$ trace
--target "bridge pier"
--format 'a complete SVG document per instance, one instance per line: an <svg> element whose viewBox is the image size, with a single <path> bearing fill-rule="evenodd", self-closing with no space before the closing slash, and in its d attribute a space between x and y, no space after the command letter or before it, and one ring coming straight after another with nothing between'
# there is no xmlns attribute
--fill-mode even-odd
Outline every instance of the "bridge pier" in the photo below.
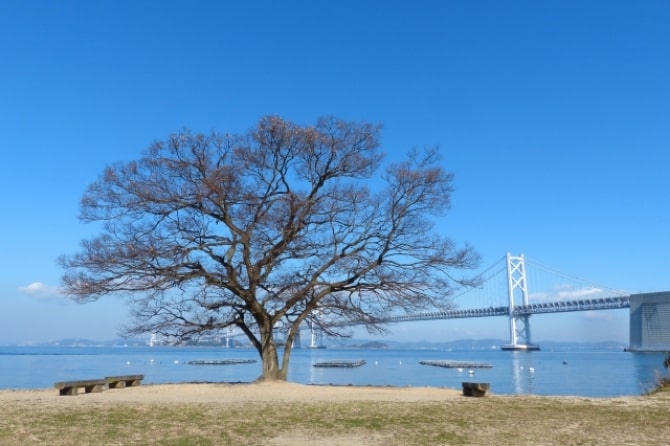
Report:
<svg viewBox="0 0 670 446"><path fill-rule="evenodd" d="M665 352L670 351L670 291L652 293L634 294L629 297L630 306L629 325L630 329L629 336L630 342L627 351L640 352Z"/></svg>
<svg viewBox="0 0 670 446"><path fill-rule="evenodd" d="M508 351L535 351L540 350L539 345L532 344L531 339L529 319L530 315L526 314L522 315L516 315L514 310L515 306L515 296L519 295L523 306L528 306L527 281L526 276L524 255L516 256L507 253L507 269L509 306L510 336L510 343L502 346L501 349Z"/></svg>

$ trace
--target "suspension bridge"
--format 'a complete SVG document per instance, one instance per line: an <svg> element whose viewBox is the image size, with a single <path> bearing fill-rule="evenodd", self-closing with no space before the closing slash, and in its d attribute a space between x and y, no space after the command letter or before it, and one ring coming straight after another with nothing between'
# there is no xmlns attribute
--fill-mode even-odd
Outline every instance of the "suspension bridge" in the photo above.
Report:
<svg viewBox="0 0 670 446"><path fill-rule="evenodd" d="M481 281L478 287L464 289L453 296L454 309L411 314L390 315L380 321L384 324L391 324L421 321L484 317L507 317L509 322L509 342L502 346L502 350L539 350L540 346L532 342L530 317L538 314L625 309L630 309L630 350L643 351L670 351L670 291L640 294L604 286L564 273L527 258L523 254L516 256L508 253L480 274ZM323 333L316 321L310 320L306 327L310 334L309 348L323 348ZM225 338L225 346L232 346L231 339L241 335L230 329L221 338ZM295 340L297 346L301 346L300 333Z"/></svg>
<svg viewBox="0 0 670 446"><path fill-rule="evenodd" d="M559 271L527 258L523 254L516 256L508 253L481 274L481 283L479 287L466 289L454 296L455 309L450 310L423 312L413 314L391 315L382 320L384 324L446 319L482 317L507 317L509 321L509 343L502 346L502 350L539 350L540 346L532 342L530 316L538 314L625 309L630 309L630 350L670 351L670 291L640 294L634 294L628 291L600 285ZM315 325L310 325L311 349L321 345L321 335ZM533 285L532 292L529 291L529 280Z"/></svg>
<svg viewBox="0 0 670 446"><path fill-rule="evenodd" d="M582 279L559 272L537 262L527 261L524 255L515 256L508 253L483 273L480 287L466 290L454 298L459 307L451 310L418 313L388 317L384 322L393 323L445 319L501 316L509 318L509 343L502 346L502 350L539 350L539 346L531 341L530 316L536 314L619 309L630 308L630 292L597 285ZM529 293L527 264L532 264L535 268L535 292Z"/></svg>

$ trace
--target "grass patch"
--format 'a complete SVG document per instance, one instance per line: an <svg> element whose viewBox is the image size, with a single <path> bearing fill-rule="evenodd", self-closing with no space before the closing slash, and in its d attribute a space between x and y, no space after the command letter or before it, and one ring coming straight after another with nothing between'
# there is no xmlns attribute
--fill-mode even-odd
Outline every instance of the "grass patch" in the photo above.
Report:
<svg viewBox="0 0 670 446"><path fill-rule="evenodd" d="M20 401L3 402L0 424L0 445L25 445L80 446L93 444L114 445L204 446L223 445L274 445L291 444L291 438L294 444L332 444L363 443L367 445L520 445L543 444L604 445L636 444L667 445L668 421L670 417L670 392L641 398L630 401L523 397L457 398L440 403L412 402L272 403L198 404L139 404L117 403L92 407L70 407L59 405L39 407Z"/></svg>
<svg viewBox="0 0 670 446"><path fill-rule="evenodd" d="M647 395L651 395L658 394L666 392L666 393L670 393L670 376L663 377L658 374L656 381L656 386L644 394Z"/></svg>

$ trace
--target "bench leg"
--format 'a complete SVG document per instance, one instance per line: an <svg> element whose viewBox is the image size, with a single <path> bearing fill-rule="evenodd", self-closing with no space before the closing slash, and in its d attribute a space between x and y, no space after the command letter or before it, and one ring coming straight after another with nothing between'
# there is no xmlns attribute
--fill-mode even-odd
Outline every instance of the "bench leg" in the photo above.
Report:
<svg viewBox="0 0 670 446"><path fill-rule="evenodd" d="M103 391L103 386L99 384L94 385L90 386L85 386L85 393L99 393Z"/></svg>
<svg viewBox="0 0 670 446"><path fill-rule="evenodd" d="M63 396L66 395L77 395L77 388L75 387L66 387L59 390L59 395Z"/></svg>
<svg viewBox="0 0 670 446"><path fill-rule="evenodd" d="M125 380L115 381L109 382L109 388L112 389L122 388L129 387L139 386L141 382L141 380L137 379L135 380Z"/></svg>

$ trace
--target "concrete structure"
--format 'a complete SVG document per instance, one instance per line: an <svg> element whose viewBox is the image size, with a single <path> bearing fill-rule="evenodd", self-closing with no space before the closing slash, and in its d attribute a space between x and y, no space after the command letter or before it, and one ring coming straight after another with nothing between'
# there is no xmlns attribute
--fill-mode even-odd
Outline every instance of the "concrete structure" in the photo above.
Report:
<svg viewBox="0 0 670 446"><path fill-rule="evenodd" d="M655 351L670 351L670 291L652 293L636 294L629 296L630 304L630 341L628 351L650 352Z"/></svg>

